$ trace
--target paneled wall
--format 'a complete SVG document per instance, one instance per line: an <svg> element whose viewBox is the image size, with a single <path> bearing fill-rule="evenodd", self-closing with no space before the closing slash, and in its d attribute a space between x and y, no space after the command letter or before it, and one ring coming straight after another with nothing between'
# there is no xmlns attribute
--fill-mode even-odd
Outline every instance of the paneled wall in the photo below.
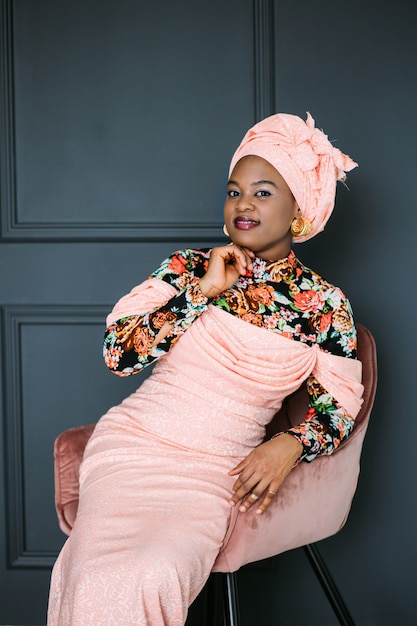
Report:
<svg viewBox="0 0 417 626"><path fill-rule="evenodd" d="M364 451L360 484L347 526L336 536L321 543L321 551L357 623L362 626L409 626L417 616L414 580L416 511L412 444L417 434L412 409L415 343L412 315L417 303L413 287L415 211L414 204L415 83L412 72L416 61L416 5L410 1L353 1L348 7L326 0L229 0L158 2L91 0L1 0L0 135L0 288L2 427L0 434L0 624L44 624L50 568L65 538L57 527L53 498L53 440L65 428L97 420L106 410L136 388L139 379L120 379L109 374L101 360L101 342L106 314L117 299L146 277L172 250L184 246L206 246L222 241L222 206L229 159L244 132L254 121L276 111L312 114L331 139L361 164L338 193L337 208L323 235L296 249L298 256L348 292L358 319L373 331L379 348L380 387ZM295 551L244 569L239 575L244 626L252 623L333 626L336 621L301 551ZM202 623L199 603L190 613L189 625Z"/></svg>

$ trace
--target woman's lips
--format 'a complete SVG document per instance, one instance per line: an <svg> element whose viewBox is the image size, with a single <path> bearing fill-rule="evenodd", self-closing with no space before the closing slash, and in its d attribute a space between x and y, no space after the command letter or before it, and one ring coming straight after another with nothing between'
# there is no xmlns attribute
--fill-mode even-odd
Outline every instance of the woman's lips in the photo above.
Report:
<svg viewBox="0 0 417 626"><path fill-rule="evenodd" d="M255 227L259 225L259 222L246 217L239 217L234 220L234 225L237 229L248 230Z"/></svg>

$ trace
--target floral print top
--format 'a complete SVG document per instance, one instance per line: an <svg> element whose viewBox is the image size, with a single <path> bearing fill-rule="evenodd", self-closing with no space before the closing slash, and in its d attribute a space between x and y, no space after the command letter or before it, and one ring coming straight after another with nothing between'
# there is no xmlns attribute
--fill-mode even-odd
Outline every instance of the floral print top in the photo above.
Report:
<svg viewBox="0 0 417 626"><path fill-rule="evenodd" d="M252 272L240 277L232 287L209 301L200 291L198 280L205 274L211 249L183 249L168 257L149 278L163 280L176 288L179 292L162 306L143 315L134 315L122 318L108 327L104 338L104 359L110 370L123 377L138 372L166 353L190 326L206 309L209 303L249 323L311 346L317 343L322 350L348 358L356 358L356 332L349 302L339 288L335 287L300 262L292 250L287 258L274 262L254 258ZM304 422L286 431L301 442L304 450L299 460L311 461L319 454L330 454L350 435L355 421L338 402L321 385L314 377L310 376L307 381L309 408ZM155 346L155 339L167 321L171 325L169 334Z"/></svg>

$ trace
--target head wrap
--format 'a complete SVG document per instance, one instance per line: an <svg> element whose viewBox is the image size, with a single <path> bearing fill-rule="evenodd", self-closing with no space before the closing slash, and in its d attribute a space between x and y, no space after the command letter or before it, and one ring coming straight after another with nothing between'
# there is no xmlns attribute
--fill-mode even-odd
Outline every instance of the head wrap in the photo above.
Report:
<svg viewBox="0 0 417 626"><path fill-rule="evenodd" d="M256 155L268 161L283 177L290 188L304 217L310 221L312 229L309 235L296 238L297 243L311 238L323 229L330 216L334 206L337 180L345 180L345 173L358 166L353 160L332 145L325 134L315 127L314 119L308 112L306 122L296 115L278 114L266 118L253 126L246 134L231 160L229 177L239 159L248 155Z"/></svg>

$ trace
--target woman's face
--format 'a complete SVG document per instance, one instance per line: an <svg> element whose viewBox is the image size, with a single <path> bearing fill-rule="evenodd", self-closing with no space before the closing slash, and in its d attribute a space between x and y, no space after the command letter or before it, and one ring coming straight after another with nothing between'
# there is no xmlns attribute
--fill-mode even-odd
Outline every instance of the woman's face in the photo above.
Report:
<svg viewBox="0 0 417 626"><path fill-rule="evenodd" d="M292 237L290 229L292 220L299 215L298 206L285 180L272 165L262 158L257 156L245 156L237 163L232 172L227 187L227 195L224 207L224 220L231 239L237 245L251 249L258 256L266 260L275 260L286 257L291 249Z"/></svg>

